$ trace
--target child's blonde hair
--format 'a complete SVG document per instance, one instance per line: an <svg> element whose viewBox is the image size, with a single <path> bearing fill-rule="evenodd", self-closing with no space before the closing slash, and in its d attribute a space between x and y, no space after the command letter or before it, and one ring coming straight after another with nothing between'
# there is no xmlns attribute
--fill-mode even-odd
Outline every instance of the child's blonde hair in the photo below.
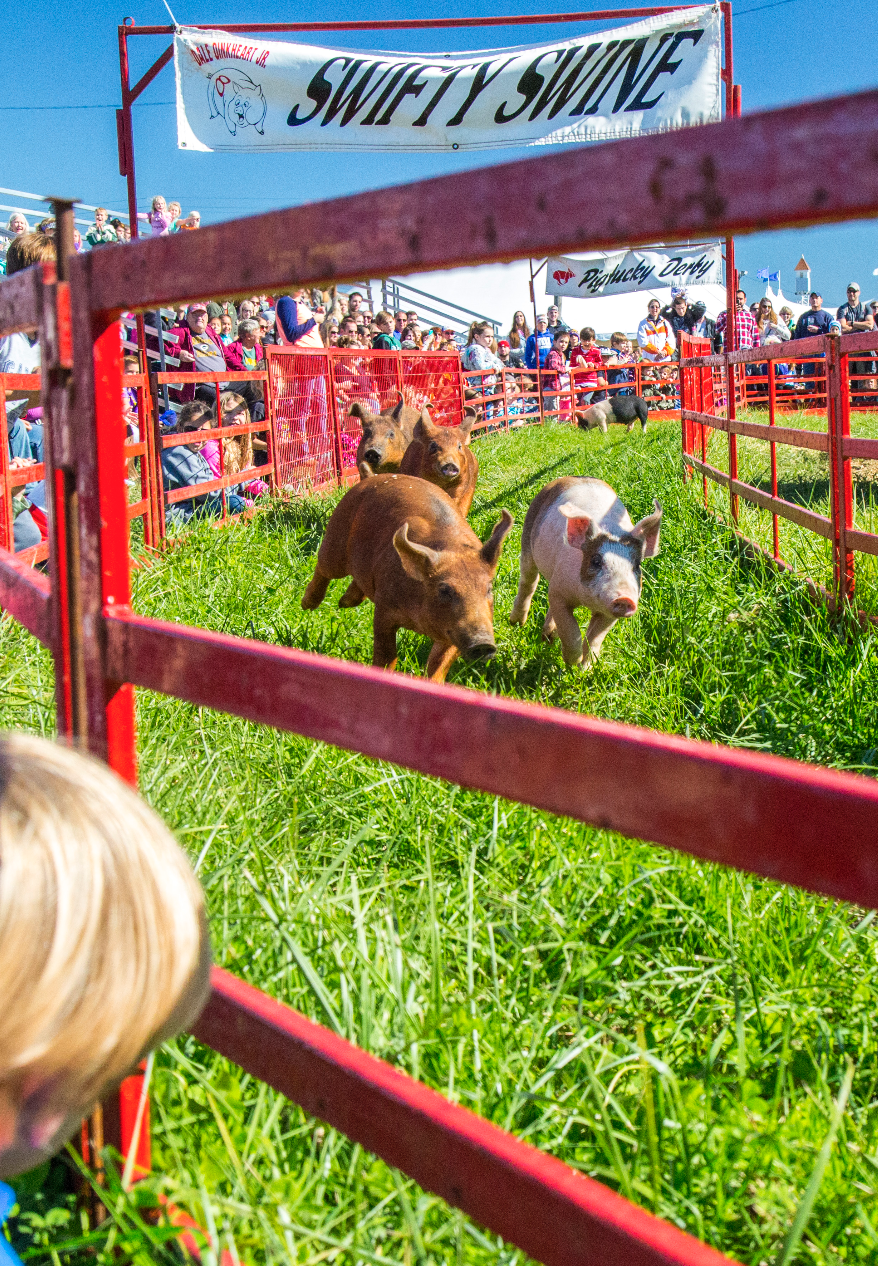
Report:
<svg viewBox="0 0 878 1266"><path fill-rule="evenodd" d="M201 889L181 849L157 815L105 765L58 744L23 734L0 735L0 1007L0 1097L21 1108L37 1086L42 1117L58 1121L38 1143L22 1141L0 1158L0 1172L11 1173L39 1162L71 1133L78 1119L115 1083L132 1070L145 1053L195 1021L209 994L210 948Z"/></svg>

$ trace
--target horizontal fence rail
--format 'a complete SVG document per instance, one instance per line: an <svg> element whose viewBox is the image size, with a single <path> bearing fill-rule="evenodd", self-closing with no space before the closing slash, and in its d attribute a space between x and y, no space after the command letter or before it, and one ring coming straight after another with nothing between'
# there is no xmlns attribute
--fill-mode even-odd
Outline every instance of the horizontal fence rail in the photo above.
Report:
<svg viewBox="0 0 878 1266"><path fill-rule="evenodd" d="M113 678L279 728L467 786L842 899L878 906L878 783L869 778L827 770L772 756L719 746L387 672L375 668L120 612L106 621L109 671Z"/></svg>
<svg viewBox="0 0 878 1266"><path fill-rule="evenodd" d="M213 968L211 1000L192 1031L197 1038L302 1107L309 1114L323 1120L514 1245L550 1266L728 1266L729 1259L624 1199L601 1184L514 1137L224 971Z"/></svg>
<svg viewBox="0 0 878 1266"><path fill-rule="evenodd" d="M664 134L595 145L252 217L244 233L236 223L206 226L196 233L139 241L120 251L95 251L72 264L87 274L94 309L108 313L223 295L281 292L295 279L302 285L434 270L607 247L706 237L875 216L878 205L878 164L863 160L878 129L878 90L809 103Z"/></svg>

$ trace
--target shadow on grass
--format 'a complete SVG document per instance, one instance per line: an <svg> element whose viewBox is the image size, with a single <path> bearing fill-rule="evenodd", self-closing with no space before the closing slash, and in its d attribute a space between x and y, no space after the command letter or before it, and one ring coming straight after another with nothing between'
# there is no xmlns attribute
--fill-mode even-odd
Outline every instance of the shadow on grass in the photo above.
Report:
<svg viewBox="0 0 878 1266"><path fill-rule="evenodd" d="M479 502L476 507L479 513L486 512L492 509L501 508L514 496L523 494L526 489L536 486L542 487L543 481L548 482L547 476L550 476L561 468L569 468L570 458L568 454L564 454L557 460L542 467L525 478L515 483L506 485L503 490L490 500L485 502Z"/></svg>

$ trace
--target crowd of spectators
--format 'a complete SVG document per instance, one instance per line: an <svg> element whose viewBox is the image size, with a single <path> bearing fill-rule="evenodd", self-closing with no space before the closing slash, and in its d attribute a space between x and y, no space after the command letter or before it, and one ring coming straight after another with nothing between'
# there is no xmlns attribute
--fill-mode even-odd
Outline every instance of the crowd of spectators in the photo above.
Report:
<svg viewBox="0 0 878 1266"><path fill-rule="evenodd" d="M178 232L199 229L201 222L200 214L196 209L183 216L180 203L173 200L168 204L163 196L159 195L152 199L150 212L138 213L138 220L149 226L150 236L165 236ZM74 245L78 253L109 245L131 242L131 232L128 224L104 207L97 207L94 214L94 220L83 235L76 230L74 236ZM9 217L0 248L0 273L6 273L6 254L11 243L18 237L29 234L32 228L24 212L16 211ZM54 230L54 220L43 218L32 227L34 231L52 234Z"/></svg>
<svg viewBox="0 0 878 1266"><path fill-rule="evenodd" d="M267 461L267 437L252 425L265 421L264 380L245 376L264 369L266 344L388 352L397 350L439 352L460 357L468 397L489 417L502 411L496 402L504 369L505 408L512 414L538 411L563 413L604 399L610 389L627 395L649 383L653 407L674 407L673 361L679 358L682 334L705 337L716 352L725 346L727 318L724 310L714 322L701 302L691 300L685 289L673 289L668 306L650 298L634 339L617 330L603 347L590 326L573 331L554 304L536 317L533 331L523 310L515 311L506 336L498 339L494 323L475 320L465 335L441 324L424 324L416 310L374 311L361 291L293 289L284 295L257 295L238 301L222 297L191 303L172 312L146 313L146 351L153 368L161 358L159 336L167 367L217 374L215 382L180 384L162 418L165 430L194 436L164 449L162 467L166 490L214 484L209 491L169 506L171 520L222 509L216 482L223 476L243 475L227 492L227 506L239 510L267 490L256 469ZM744 290L738 290L734 318L736 346L746 348L788 343L817 334L869 332L876 327L878 300L862 303L859 286L852 282L835 315L823 308L821 295L812 292L808 310L796 321L789 306L776 312L768 296L749 306ZM7 273L54 256L53 221L44 221L31 232L26 217L16 211L8 221ZM40 407L27 399L8 409L10 457L13 467L43 461ZM15 548L24 548L45 536L45 498L42 480L24 486L16 499ZM180 204L156 197L142 219L154 237L199 228L198 212L183 217ZM381 371L369 358L352 358L337 369L337 383L378 402ZM30 373L39 369L38 349L23 334L0 340L0 371ZM128 228L99 207L80 249L99 249L128 239ZM804 381L815 376L816 364L789 364L774 356L774 372L790 390L807 391ZM315 384L301 407L326 427L326 384ZM128 391L123 405L130 439L140 438L136 392ZM231 426L254 427L222 438L193 434ZM873 362L854 362L851 375L875 375ZM752 364L746 372L768 376L765 364ZM136 358L127 372L138 372Z"/></svg>

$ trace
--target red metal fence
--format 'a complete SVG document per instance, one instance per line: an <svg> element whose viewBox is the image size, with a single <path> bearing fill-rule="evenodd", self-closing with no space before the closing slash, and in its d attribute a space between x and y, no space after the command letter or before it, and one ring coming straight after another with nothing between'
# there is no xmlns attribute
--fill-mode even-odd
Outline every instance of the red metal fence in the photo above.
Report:
<svg viewBox="0 0 878 1266"><path fill-rule="evenodd" d="M135 684L230 713L865 906L878 907L878 786L870 779L414 679L320 656L144 618L131 611L121 400L122 370L117 318L122 311L210 295L283 290L290 284L433 269L652 240L659 224L665 240L876 214L878 169L861 158L878 122L878 92L680 132L596 146L265 216L78 258L72 252L72 208L55 204L60 243L58 271L33 269L0 284L0 333L41 330L54 534L50 581L0 551L0 602L52 649L56 666L59 729L136 782ZM212 998L195 1032L216 1048L539 1260L561 1266L706 1265L726 1260L699 1242L520 1142L219 971ZM836 430L841 459L852 455Z"/></svg>
<svg viewBox="0 0 878 1266"><path fill-rule="evenodd" d="M821 536L831 544L832 601L851 604L856 598L855 552L878 556L878 532L864 530L858 522L852 459L878 460L878 437L851 435L851 413L865 410L874 398L872 358L878 355L878 334L872 333L821 336L712 356L705 342L684 337L681 366L683 459L688 471L702 474L705 507L709 504L709 482L725 487L729 495L729 515L735 528L740 522L740 498L770 513L772 529L771 557L784 564L781 540L782 520ZM829 497L825 514L779 495L778 446L825 454ZM741 477L738 436L764 441L768 446L768 475L766 488ZM752 411L767 412L766 423L750 415L739 417L727 406L730 399Z"/></svg>

